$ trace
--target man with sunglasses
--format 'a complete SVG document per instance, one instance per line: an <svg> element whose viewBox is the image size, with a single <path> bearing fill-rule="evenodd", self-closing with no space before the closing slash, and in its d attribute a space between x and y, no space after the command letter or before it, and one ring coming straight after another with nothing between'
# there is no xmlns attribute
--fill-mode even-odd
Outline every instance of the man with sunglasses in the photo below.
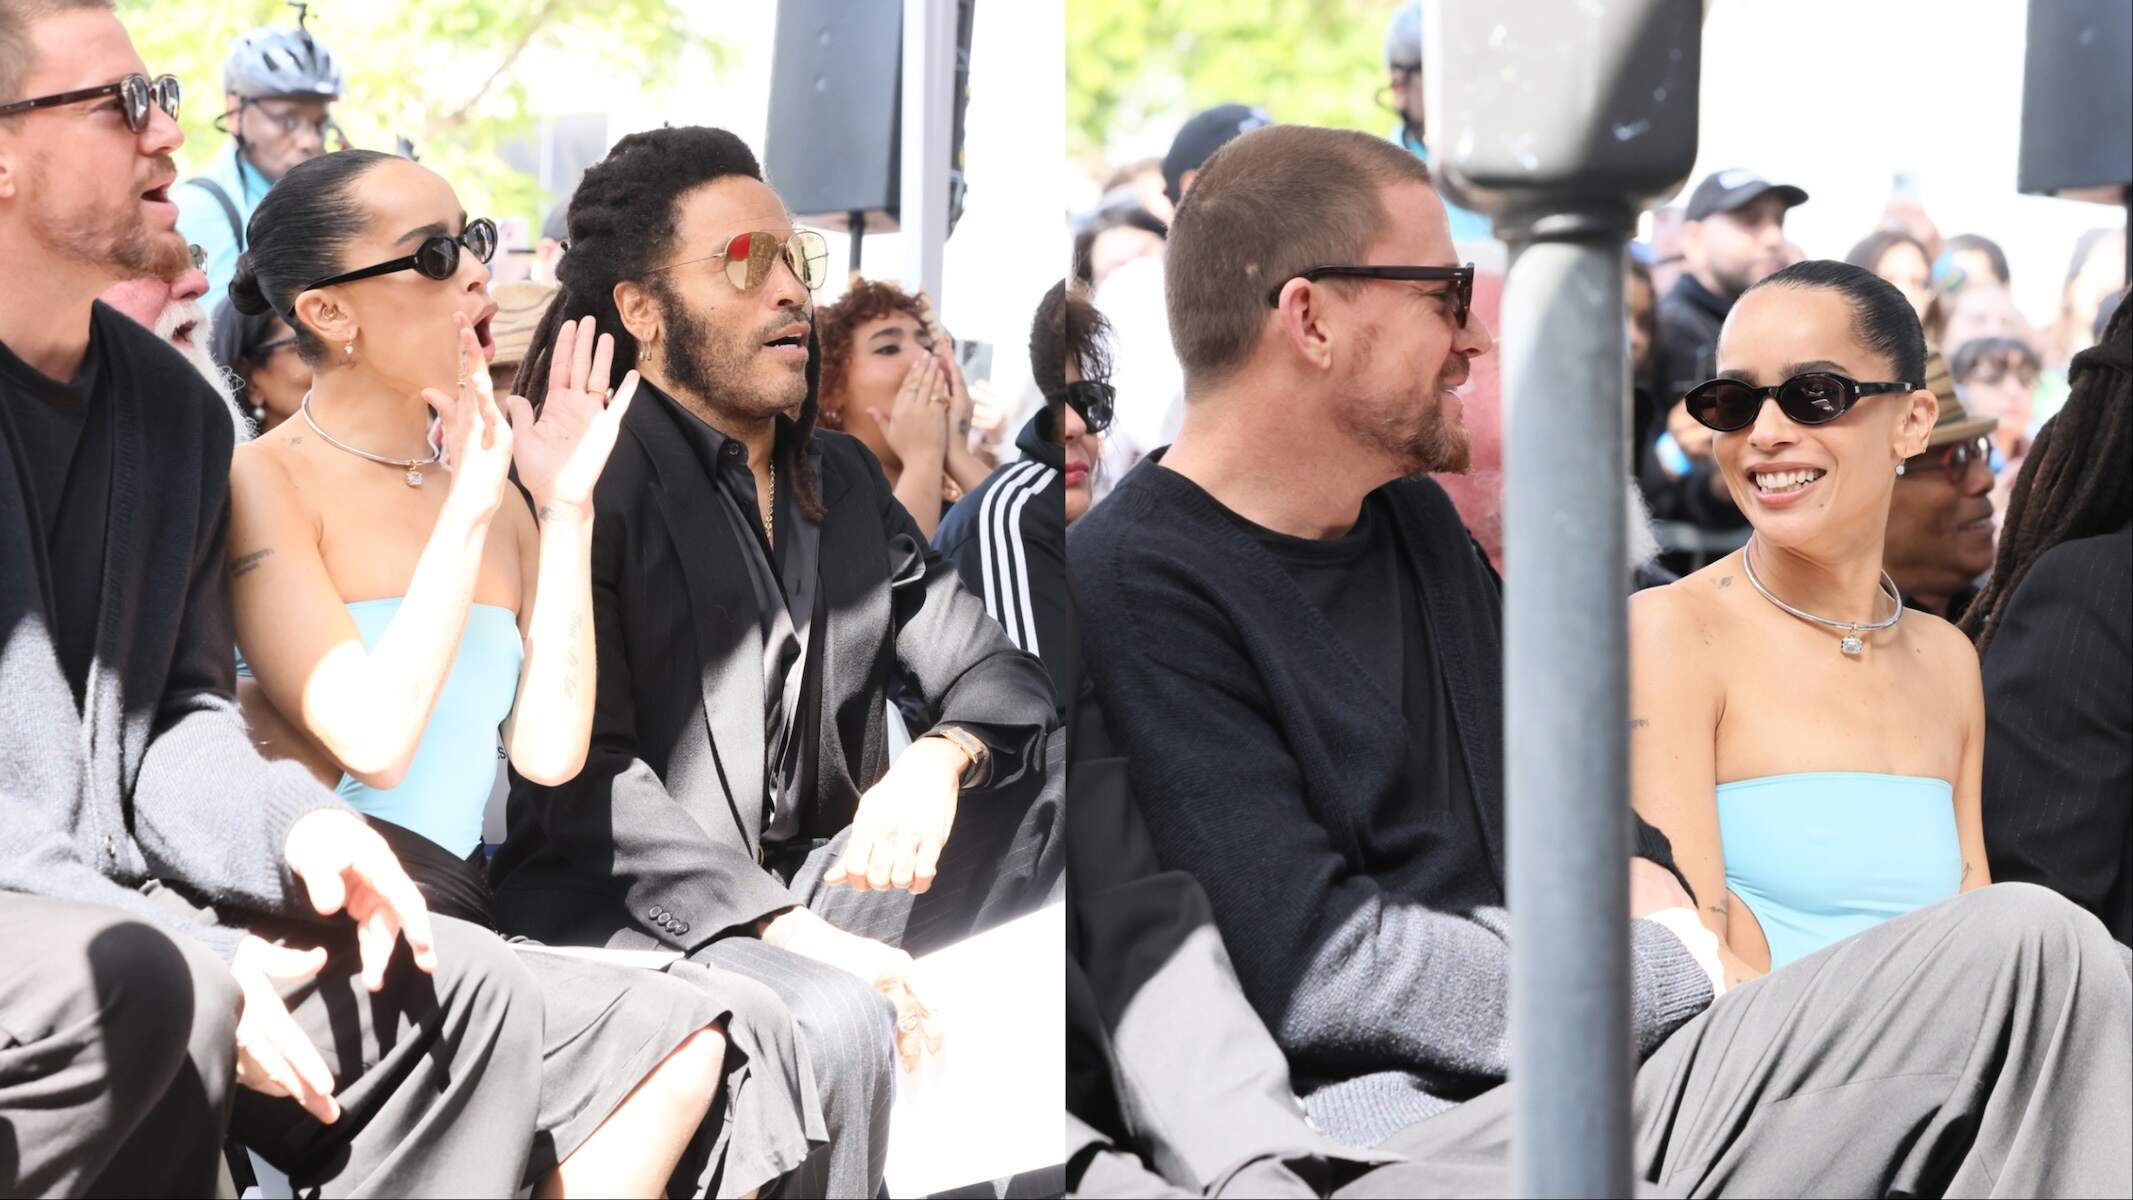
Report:
<svg viewBox="0 0 2133 1200"><path fill-rule="evenodd" d="M1936 353L1929 356L1927 385L1941 405L1925 451L1906 460L1893 488L1884 551L1884 565L1907 605L1954 622L1960 618L1992 567L1996 548L1995 508L1992 495L1999 464L1992 440L1995 420L1968 414Z"/></svg>
<svg viewBox="0 0 2133 1200"><path fill-rule="evenodd" d="M260 199L292 166L346 145L331 117L331 106L341 95L342 75L332 55L307 29L302 4L296 29L265 27L242 35L233 45L223 68L224 109L216 128L230 135L230 144L206 175L187 180L172 196L180 207L179 228L189 241L205 250L209 290L202 303L210 313L224 300L239 254L246 248L245 228Z"/></svg>
<svg viewBox="0 0 2133 1200"><path fill-rule="evenodd" d="M252 1140L318 1122L333 1151L305 1179L334 1194L510 1194L531 1152L542 1006L523 970L494 935L430 915L380 836L299 766L261 761L234 698L233 641L225 553L233 433L224 407L170 346L96 297L122 280L179 275L189 262L169 194L180 133L175 82L150 78L107 0L41 0L0 5L0 260L36 286L0 289L0 1131L0 1194L209 1194L225 1128ZM364 1011L381 1036L329 1063L294 1015L306 1007L346 1028ZM477 1085L484 1087L482 1121L445 1120Z"/></svg>
<svg viewBox="0 0 2133 1200"><path fill-rule="evenodd" d="M764 982L791 1011L812 1060L828 1142L780 1184L781 1195L873 1195L881 1182L896 1052L913 1065L940 1031L911 975L911 956L1019 910L1057 848L1025 828L1055 710L1042 666L1018 649L929 546L863 442L818 429L812 295L829 271L821 236L797 228L746 145L724 129L671 127L628 135L583 175L571 200L560 293L528 351L521 379L545 378L559 321L592 315L615 336L614 369L637 369L642 383L596 489L591 569L598 689L590 753L576 778L551 788L513 777L505 842L491 865L501 928L552 944L669 949ZM893 681L932 722L892 756L888 700Z"/></svg>

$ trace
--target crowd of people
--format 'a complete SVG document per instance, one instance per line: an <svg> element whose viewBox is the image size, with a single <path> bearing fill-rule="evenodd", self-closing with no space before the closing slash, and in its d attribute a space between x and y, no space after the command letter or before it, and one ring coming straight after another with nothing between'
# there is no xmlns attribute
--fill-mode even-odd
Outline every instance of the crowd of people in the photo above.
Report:
<svg viewBox="0 0 2133 1200"><path fill-rule="evenodd" d="M1467 253L1492 227L1444 200L1427 158L1419 5L1402 5L1386 35L1388 132L1315 129L1232 103L1185 121L1166 156L1121 168L1027 327L1042 407L1013 423L975 381L927 296L863 278L818 307L829 259L733 132L683 124L622 137L545 222L530 279L494 283L500 230L428 166L339 139L340 70L302 21L240 38L224 68L216 165L179 178L181 81L149 73L110 0L0 4L0 256L37 288L0 289L0 947L0 1194L207 1194L264 1162L302 1194L880 1195L898 1082L954 1033L915 958L1066 902L1067 1189L1079 1194L1479 1196L1511 1188L1502 595L1485 466L1499 283ZM2133 1187L2133 317L2121 230L2083 237L2042 334L2012 304L2002 250L1900 204L1842 260L1808 257L1784 232L1807 190L1734 167L1705 177L1624 256L1630 393L1597 382L1589 399L1629 410L1629 669L1626 740L1634 1171L1667 1193L2129 1195Z"/></svg>
<svg viewBox="0 0 2133 1200"><path fill-rule="evenodd" d="M817 314L827 263L819 235L797 227L746 144L722 129L673 126L624 138L576 186L543 279L490 288L498 234L438 173L398 155L333 147L334 60L301 24L241 38L222 80L229 148L206 178L178 179L180 81L151 75L108 0L0 6L0 254L37 286L0 299L0 946L0 1193L210 1194L228 1163L272 1165L299 1194L879 1195L895 1083L953 1030L912 970L914 958L1063 897L1061 708L1039 647L1067 641L1029 572L1063 561L1064 427L1040 413L997 469L970 452L974 402L925 303L876 284ZM1060 356L1057 294L1038 307L1030 351L1040 363ZM483 832L501 763L508 792L500 838Z"/></svg>
<svg viewBox="0 0 2133 1200"><path fill-rule="evenodd" d="M1664 1194L2116 1194L2133 1188L2133 534L2133 321L2124 308L2124 231L2081 238L2049 333L2035 333L2010 300L2006 255L1980 235L1941 239L1915 204L1900 204L1842 261L1810 258L1784 231L1807 190L1734 168L1703 177L1627 256L1630 458L1630 691L1626 722L1635 847L1628 859L1634 1082L1632 1167ZM1070 702L1070 1184L1086 1195L1495 1195L1511 1187L1501 612L1506 579L1468 478L1498 398L1469 385L1488 369L1496 288L1470 265L1487 228L1440 197L1421 138L1417 6L1403 6L1387 38L1388 89L1404 118L1391 137L1288 125L1242 105L1215 107L1186 121L1164 160L1122 168L1078 232L1079 378L1111 427L1091 508L1071 509L1068 560L1082 638Z"/></svg>

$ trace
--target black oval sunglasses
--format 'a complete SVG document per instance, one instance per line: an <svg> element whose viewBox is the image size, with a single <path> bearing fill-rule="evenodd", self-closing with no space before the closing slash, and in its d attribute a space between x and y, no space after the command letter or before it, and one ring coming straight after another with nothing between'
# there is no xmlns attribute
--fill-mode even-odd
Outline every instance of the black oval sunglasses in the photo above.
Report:
<svg viewBox="0 0 2133 1200"><path fill-rule="evenodd" d="M315 281L297 293L412 269L427 278L438 281L449 280L457 272L462 246L484 264L491 262L499 241L497 229L493 221L486 217L470 221L460 235L438 235L425 239L411 255ZM294 318L293 301L288 317Z"/></svg>
<svg viewBox="0 0 2133 1200"><path fill-rule="evenodd" d="M1867 395L1915 391L1918 385L1904 381L1863 383L1831 372L1807 372L1772 387L1757 387L1736 379L1714 379L1698 385L1685 394L1684 403L1691 417L1716 432L1735 432L1754 423L1765 399L1774 398L1783 414L1798 424L1813 425L1835 421Z"/></svg>

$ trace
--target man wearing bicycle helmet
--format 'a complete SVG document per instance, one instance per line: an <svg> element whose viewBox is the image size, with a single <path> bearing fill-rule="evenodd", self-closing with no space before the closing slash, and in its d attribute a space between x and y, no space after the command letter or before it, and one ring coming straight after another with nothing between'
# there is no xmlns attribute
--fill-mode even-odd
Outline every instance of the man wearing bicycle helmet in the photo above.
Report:
<svg viewBox="0 0 2133 1200"><path fill-rule="evenodd" d="M245 225L267 191L293 166L341 146L342 138L330 115L330 105L340 97L343 76L331 53L307 31L300 4L296 29L266 27L242 35L233 46L224 66L225 109L217 128L230 134L229 146L205 175L190 179L171 193L180 210L178 226L184 238L205 250L209 290L201 302L210 313L223 301L239 255L245 247Z"/></svg>

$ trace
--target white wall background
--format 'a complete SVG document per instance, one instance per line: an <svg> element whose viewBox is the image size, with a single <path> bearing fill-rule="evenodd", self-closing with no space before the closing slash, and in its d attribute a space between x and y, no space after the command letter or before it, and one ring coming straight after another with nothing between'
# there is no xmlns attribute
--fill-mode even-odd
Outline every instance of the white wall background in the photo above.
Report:
<svg viewBox="0 0 2133 1200"><path fill-rule="evenodd" d="M1714 0L1705 23L1699 158L1691 183L1710 171L1740 164L1808 190L1811 200L1788 215L1787 234L1812 257L1839 257L1874 226L1890 194L1893 172L1912 171L1919 177L1922 203L1945 237L1972 231L1991 237L2007 251L2016 303L2039 328L2053 316L2076 237L2090 227L2123 225L2123 210L2113 206L2022 195L2016 190L2027 7L2023 0Z"/></svg>

